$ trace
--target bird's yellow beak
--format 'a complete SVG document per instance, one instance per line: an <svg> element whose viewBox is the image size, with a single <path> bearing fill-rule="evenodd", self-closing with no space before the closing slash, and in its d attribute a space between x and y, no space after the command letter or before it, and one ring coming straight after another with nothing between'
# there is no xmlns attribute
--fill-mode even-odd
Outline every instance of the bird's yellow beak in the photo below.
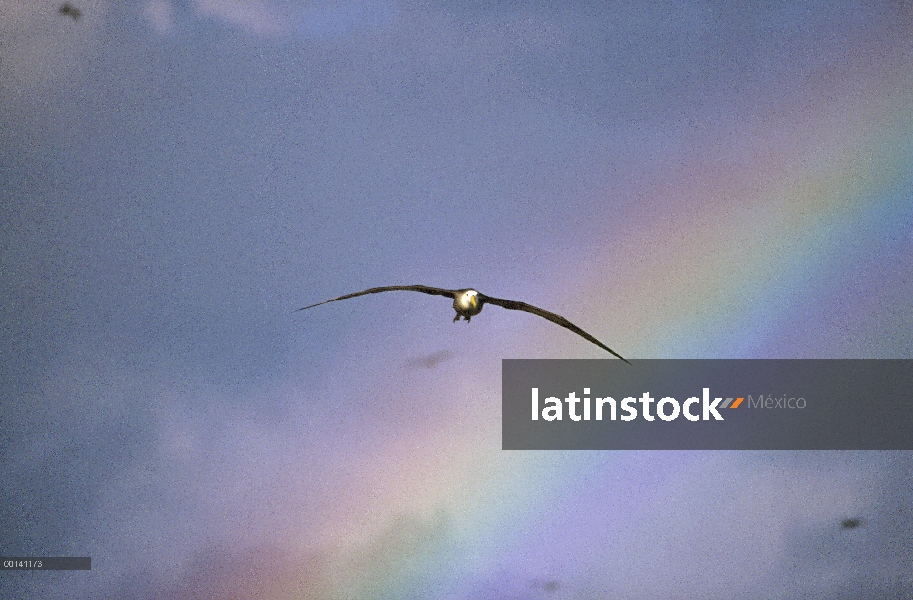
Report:
<svg viewBox="0 0 913 600"><path fill-rule="evenodd" d="M469 299L472 308L476 308L478 303L478 299L476 295L471 295Z"/></svg>

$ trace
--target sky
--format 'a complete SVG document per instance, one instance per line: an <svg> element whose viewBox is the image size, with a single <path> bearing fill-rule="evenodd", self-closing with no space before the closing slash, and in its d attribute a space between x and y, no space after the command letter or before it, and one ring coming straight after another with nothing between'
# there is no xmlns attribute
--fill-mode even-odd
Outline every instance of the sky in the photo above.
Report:
<svg viewBox="0 0 913 600"><path fill-rule="evenodd" d="M907 2L479 2L472 0L70 0L82 15L61 14L58 0L0 0L0 535L0 556L92 556L92 571L1 573L0 598L265 599L836 599L913 598L913 452L514 452L501 450L501 358L607 358L601 349L540 318L491 306L470 322L453 323L448 300L409 292L368 296L296 313L296 308L372 286L423 284L523 300L564 315L628 358L913 358L913 11Z"/></svg>

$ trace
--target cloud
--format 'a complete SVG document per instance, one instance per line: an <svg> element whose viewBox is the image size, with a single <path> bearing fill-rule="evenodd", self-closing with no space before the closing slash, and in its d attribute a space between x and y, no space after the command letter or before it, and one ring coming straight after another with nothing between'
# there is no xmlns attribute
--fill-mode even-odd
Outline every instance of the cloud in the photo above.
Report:
<svg viewBox="0 0 913 600"><path fill-rule="evenodd" d="M829 453L803 453L779 453L778 464L785 467L819 473L818 482L812 476L802 477L808 490L824 490L826 482L830 482L829 488L802 519L791 518L783 532L781 551L770 571L770 579L760 584L766 598L826 598L838 600L868 600L878 598L913 598L913 578L910 574L913 561L913 512L910 508L909 498L913 489L913 456L908 452ZM863 473L872 477L867 482L860 478ZM856 522L855 526L847 527L846 521Z"/></svg>
<svg viewBox="0 0 913 600"><path fill-rule="evenodd" d="M173 30L174 26L174 9L172 3L168 0L148 0L143 9L143 15L157 32L164 34Z"/></svg>
<svg viewBox="0 0 913 600"><path fill-rule="evenodd" d="M252 35L270 37L288 34L294 29L306 37L329 38L345 35L359 29L380 27L390 22L396 13L395 5L386 0L333 0L313 2L299 9L292 9L285 4L261 0L194 0L192 4L196 17L209 18ZM147 0L143 8L143 15L152 27L161 34L173 31L175 7L172 0Z"/></svg>
<svg viewBox="0 0 913 600"><path fill-rule="evenodd" d="M287 29L288 21L275 6L262 0L195 0L194 6L198 14L226 22L254 35L276 35L284 33Z"/></svg>
<svg viewBox="0 0 913 600"><path fill-rule="evenodd" d="M0 94L6 103L17 98L27 103L34 103L36 91L60 90L63 82L82 72L81 66L89 62L92 50L96 47L109 5L108 0L82 0L77 6L82 16L77 20L60 13L61 3L45 0L38 2L24 2L20 0L0 0L0 46L2 53L0 64Z"/></svg>
<svg viewBox="0 0 913 600"><path fill-rule="evenodd" d="M397 10L391 3L384 0L351 0L332 1L313 3L303 10L301 17L302 21L300 28L306 35L321 38L331 38L347 34L354 30L366 28L377 28L389 23L393 18Z"/></svg>

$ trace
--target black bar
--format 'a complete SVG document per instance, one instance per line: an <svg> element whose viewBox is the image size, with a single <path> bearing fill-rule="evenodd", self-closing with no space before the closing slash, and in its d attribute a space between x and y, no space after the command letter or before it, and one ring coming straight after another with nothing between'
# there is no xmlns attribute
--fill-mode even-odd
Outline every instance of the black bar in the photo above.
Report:
<svg viewBox="0 0 913 600"><path fill-rule="evenodd" d="M0 570L91 570L91 557L0 557Z"/></svg>

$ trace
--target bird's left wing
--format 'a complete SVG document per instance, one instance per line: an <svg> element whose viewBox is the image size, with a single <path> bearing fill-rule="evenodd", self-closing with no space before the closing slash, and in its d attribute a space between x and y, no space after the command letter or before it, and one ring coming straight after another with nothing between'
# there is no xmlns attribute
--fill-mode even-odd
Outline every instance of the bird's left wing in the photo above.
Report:
<svg viewBox="0 0 913 600"><path fill-rule="evenodd" d="M296 312L317 306L331 302L352 298L365 295L390 291L414 291L432 295L436 295L454 298L457 290L450 290L420 285L411 285L409 286L389 286L373 288L339 297L300 308L294 311Z"/></svg>
<svg viewBox="0 0 913 600"><path fill-rule="evenodd" d="M507 309L523 311L540 316L577 334L585 339L607 351L618 358L629 364L627 360L594 337L569 321L565 318L556 314L523 302L496 298L491 297L480 294L480 298L483 302L497 305Z"/></svg>

